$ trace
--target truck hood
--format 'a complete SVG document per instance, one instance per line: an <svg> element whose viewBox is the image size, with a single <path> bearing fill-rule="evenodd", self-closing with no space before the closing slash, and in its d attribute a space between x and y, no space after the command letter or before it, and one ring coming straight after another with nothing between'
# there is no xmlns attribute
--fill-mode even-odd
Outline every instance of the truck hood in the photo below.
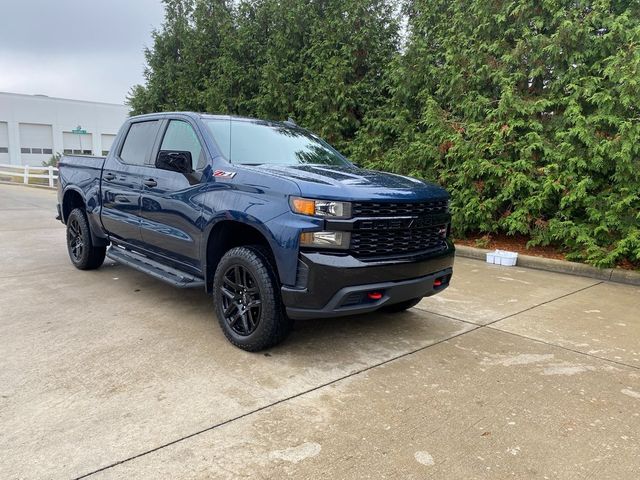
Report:
<svg viewBox="0 0 640 480"><path fill-rule="evenodd" d="M371 199L402 200L417 200L435 198L447 198L448 194L443 188L414 178L351 166L309 165L261 165L252 167L261 172L291 180L298 185L303 196L321 198L329 198L339 200L367 200Z"/></svg>

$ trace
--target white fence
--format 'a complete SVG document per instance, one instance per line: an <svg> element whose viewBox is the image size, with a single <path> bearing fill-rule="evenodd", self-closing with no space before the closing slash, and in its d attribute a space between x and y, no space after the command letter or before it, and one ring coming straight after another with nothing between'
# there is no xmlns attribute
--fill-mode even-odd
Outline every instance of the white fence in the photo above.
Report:
<svg viewBox="0 0 640 480"><path fill-rule="evenodd" d="M43 166L39 167L33 166L20 166L16 165L0 164L0 180L2 180L30 185L36 185L54 188L56 187L58 168L51 166L47 167Z"/></svg>

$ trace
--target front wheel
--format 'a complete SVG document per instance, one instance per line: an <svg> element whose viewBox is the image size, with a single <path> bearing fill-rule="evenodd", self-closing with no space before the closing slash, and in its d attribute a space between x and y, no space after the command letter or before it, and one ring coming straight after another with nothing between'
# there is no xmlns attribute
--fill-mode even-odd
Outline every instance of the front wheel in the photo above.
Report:
<svg viewBox="0 0 640 480"><path fill-rule="evenodd" d="M97 247L93 245L90 231L90 227L84 211L79 208L75 208L69 215L66 222L67 230L67 248L71 261L76 268L84 270L98 269L104 261L106 252L106 247Z"/></svg>
<svg viewBox="0 0 640 480"><path fill-rule="evenodd" d="M214 304L219 323L225 335L230 342L241 349L254 352L271 347L285 339L292 327L292 323L283 310L276 273L267 250L259 246L244 246L231 249L223 256L218 265L214 277Z"/></svg>

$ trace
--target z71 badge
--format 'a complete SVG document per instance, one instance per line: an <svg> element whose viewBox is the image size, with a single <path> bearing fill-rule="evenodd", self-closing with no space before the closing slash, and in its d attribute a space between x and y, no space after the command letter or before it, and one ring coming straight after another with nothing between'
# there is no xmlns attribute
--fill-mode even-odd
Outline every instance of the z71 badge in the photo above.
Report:
<svg viewBox="0 0 640 480"><path fill-rule="evenodd" d="M236 172L231 172L220 170L215 170L213 174L214 177L227 178L231 179L232 178L236 175Z"/></svg>

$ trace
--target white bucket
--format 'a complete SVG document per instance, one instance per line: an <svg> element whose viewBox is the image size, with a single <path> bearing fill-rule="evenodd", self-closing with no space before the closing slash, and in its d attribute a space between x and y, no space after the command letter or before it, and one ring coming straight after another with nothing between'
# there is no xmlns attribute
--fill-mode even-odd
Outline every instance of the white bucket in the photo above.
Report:
<svg viewBox="0 0 640 480"><path fill-rule="evenodd" d="M492 252L487 252L486 257L486 261L487 263L505 266L515 266L517 262L518 253L500 250L496 250Z"/></svg>

